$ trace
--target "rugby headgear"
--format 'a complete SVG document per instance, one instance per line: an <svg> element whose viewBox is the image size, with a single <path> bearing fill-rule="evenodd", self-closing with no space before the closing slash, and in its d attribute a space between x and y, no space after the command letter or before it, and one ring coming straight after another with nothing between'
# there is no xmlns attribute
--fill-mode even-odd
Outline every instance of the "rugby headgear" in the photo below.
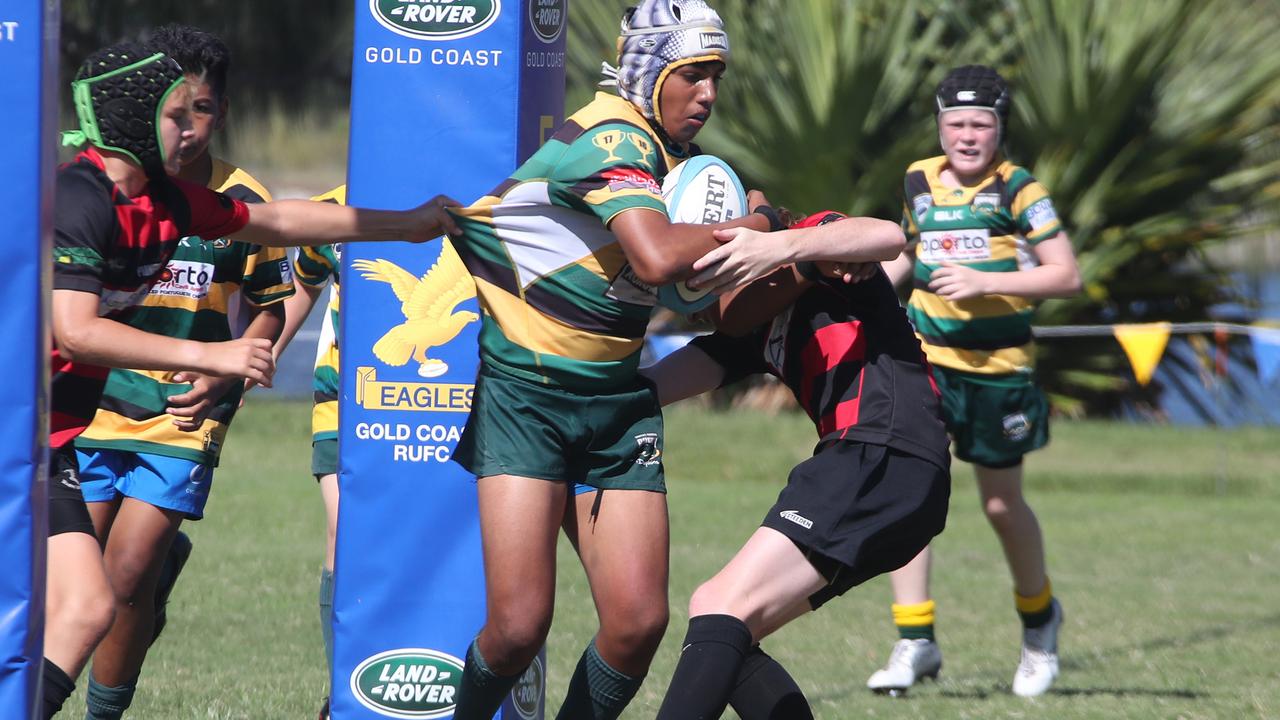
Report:
<svg viewBox="0 0 1280 720"><path fill-rule="evenodd" d="M979 109L995 113L998 124L998 134L1002 142L1008 121L1011 102L1010 90L1002 77L992 68L982 65L968 65L951 70L939 84L935 96L939 116L951 110Z"/></svg>
<svg viewBox="0 0 1280 720"><path fill-rule="evenodd" d="M165 154L159 131L160 114L168 95L184 81L183 69L173 60L162 53L148 51L133 43L121 43L98 51L85 60L72 83L72 92L81 135L73 135L72 142L79 144L86 140L96 147L122 153L134 159L151 175L164 172Z"/></svg>
<svg viewBox="0 0 1280 720"><path fill-rule="evenodd" d="M618 67L616 71L616 85L619 95L636 106L646 118L661 124L660 91L665 78L678 67L699 62L716 61L727 62L730 54L729 43L721 18L704 0L644 0L638 5L627 9L621 21L621 33L618 39ZM606 66L606 76L613 69Z"/></svg>

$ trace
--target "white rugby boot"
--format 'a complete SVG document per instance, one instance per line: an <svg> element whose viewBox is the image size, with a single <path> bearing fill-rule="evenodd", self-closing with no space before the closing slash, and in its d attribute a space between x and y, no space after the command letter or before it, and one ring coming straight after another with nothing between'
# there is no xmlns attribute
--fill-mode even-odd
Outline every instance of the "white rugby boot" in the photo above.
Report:
<svg viewBox="0 0 1280 720"><path fill-rule="evenodd" d="M1024 629L1021 659L1014 677L1012 688L1014 694L1021 697L1037 697L1049 690L1059 673L1058 640L1059 630L1064 619L1064 613L1056 597L1052 602L1052 614L1050 620L1041 627Z"/></svg>
<svg viewBox="0 0 1280 720"><path fill-rule="evenodd" d="M942 658L939 647L932 639L900 639L895 644L888 662L885 667L875 672L867 681L867 687L877 693L895 696L903 694L920 679L925 678L937 679L942 665Z"/></svg>

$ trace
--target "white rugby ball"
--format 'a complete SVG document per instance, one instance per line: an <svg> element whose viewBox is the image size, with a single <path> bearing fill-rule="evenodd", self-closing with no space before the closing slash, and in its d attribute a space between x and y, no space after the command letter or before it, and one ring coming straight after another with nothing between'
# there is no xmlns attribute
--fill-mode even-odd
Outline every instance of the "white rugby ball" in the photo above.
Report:
<svg viewBox="0 0 1280 720"><path fill-rule="evenodd" d="M680 163L667 174L663 181L662 194L671 222L691 224L714 224L741 217L747 213L747 203L745 189L733 169L724 160L711 155L699 155ZM681 314L695 313L716 301L716 296L706 291L693 290L682 281L658 288L658 303Z"/></svg>

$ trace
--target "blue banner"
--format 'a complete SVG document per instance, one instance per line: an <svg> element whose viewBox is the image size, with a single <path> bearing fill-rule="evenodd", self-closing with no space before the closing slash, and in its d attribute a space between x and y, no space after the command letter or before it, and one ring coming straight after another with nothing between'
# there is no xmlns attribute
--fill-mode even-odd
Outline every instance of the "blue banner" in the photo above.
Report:
<svg viewBox="0 0 1280 720"><path fill-rule="evenodd" d="M478 360L479 309L471 279L449 244L435 241L420 245L392 243L350 245L342 255L341 315L340 508L335 566L333 714L339 718L444 718L452 716L465 651L485 619L484 586L474 479L449 460L469 413ZM495 187L557 127L563 118L566 1L558 0L356 0L348 201L361 207L410 208L441 192L468 204ZM542 718L545 674L541 660L524 677L499 717Z"/></svg>
<svg viewBox="0 0 1280 720"><path fill-rule="evenodd" d="M1273 383L1280 369L1280 329L1263 327L1250 328L1249 334L1253 349L1259 377L1264 385L1269 385Z"/></svg>
<svg viewBox="0 0 1280 720"><path fill-rule="evenodd" d="M0 506L0 641L0 705L6 717L36 718L37 688L41 671L47 518L46 479L48 428L47 388L50 340L47 331L54 160L55 80L58 20L56 3L45 0L9 0L0 7L0 130L4 143L0 182L8 196L4 213L0 214L0 235L5 241L6 280L1 295L4 307L19 310L0 314L0 336L5 339L0 357L7 379L0 387Z"/></svg>

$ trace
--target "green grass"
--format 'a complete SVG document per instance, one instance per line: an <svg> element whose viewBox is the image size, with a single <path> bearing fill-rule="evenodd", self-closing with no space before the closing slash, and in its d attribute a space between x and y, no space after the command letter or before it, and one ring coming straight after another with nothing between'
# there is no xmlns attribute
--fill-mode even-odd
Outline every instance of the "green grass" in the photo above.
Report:
<svg viewBox="0 0 1280 720"><path fill-rule="evenodd" d="M885 660L894 637L887 581L878 578L766 640L765 648L789 667L812 701L818 718L1280 718L1280 609L1275 600L1280 587L1280 432L1258 429L1219 431L1063 421L1054 426L1055 442L1028 462L1028 493L1046 533L1051 574L1068 616L1062 637L1063 673L1053 694L1029 703L1007 692L1018 656L1019 631L1008 578L997 542L980 513L970 471L958 464L948 529L936 545L934 586L945 665L941 679L897 700L872 696L863 687L866 677ZM315 599L323 529L319 494L308 474L308 410L306 405L256 402L238 420L204 521L187 525L197 548L172 599L169 628L148 659L131 719L311 718L325 689ZM668 415L667 460L672 522L672 622L646 683L624 718L653 718L675 662L691 590L716 571L756 526L794 463L807 455L814 439L808 422L796 415L724 414L680 407ZM560 590L549 648L549 706L557 707L576 658L594 631L593 612L579 565L562 542ZM84 698L78 692L64 715L79 718Z"/></svg>

